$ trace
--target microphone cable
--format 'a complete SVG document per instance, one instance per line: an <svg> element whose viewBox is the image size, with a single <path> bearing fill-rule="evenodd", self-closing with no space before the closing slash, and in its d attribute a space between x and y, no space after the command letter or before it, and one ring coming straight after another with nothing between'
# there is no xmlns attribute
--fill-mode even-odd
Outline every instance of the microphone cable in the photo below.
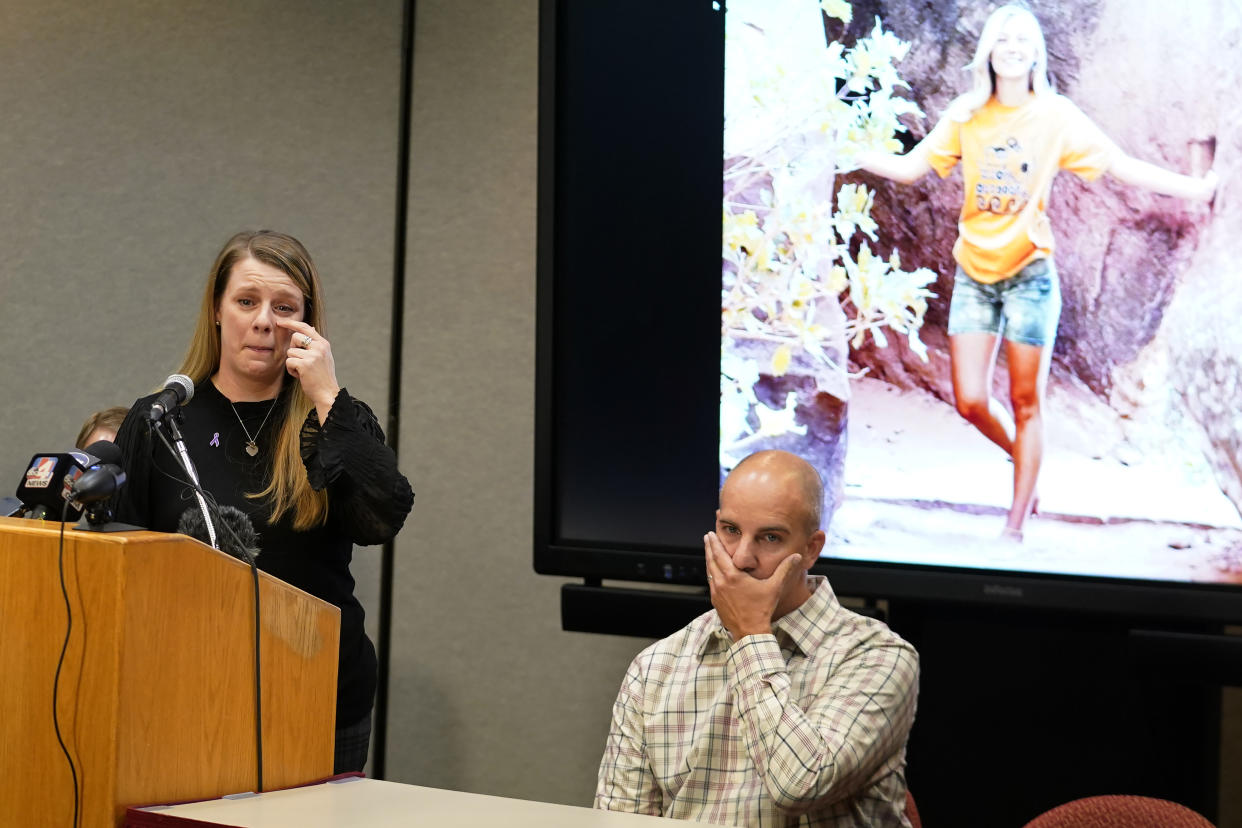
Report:
<svg viewBox="0 0 1242 828"><path fill-rule="evenodd" d="M80 819L80 792L76 766L65 742L60 728L58 702L60 677L71 635L73 618L72 609L67 590L64 567L64 528L70 506L67 500L62 509L61 524L59 533L58 556L59 581L67 615L67 626L62 647L57 663L54 677L52 702L53 708L53 722L57 740L68 764L72 778L73 790L73 828L78 828Z"/></svg>
<svg viewBox="0 0 1242 828"><path fill-rule="evenodd" d="M161 473L176 482L190 487L204 499L219 525L224 527L233 538L235 546L242 554L251 571L253 587L254 607L254 640L253 644L254 668L255 739L257 782L256 793L263 793L263 763L261 677L261 636L260 583L256 560L231 525L220 518L220 508L215 498L193 480L182 480L160 468ZM181 463L180 457L163 432L153 423L148 423L148 429L156 434L180 467Z"/></svg>

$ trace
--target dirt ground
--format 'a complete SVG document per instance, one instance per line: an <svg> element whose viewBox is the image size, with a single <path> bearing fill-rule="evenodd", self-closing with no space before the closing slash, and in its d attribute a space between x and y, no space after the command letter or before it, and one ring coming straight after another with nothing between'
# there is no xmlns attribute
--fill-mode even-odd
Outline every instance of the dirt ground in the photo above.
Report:
<svg viewBox="0 0 1242 828"><path fill-rule="evenodd" d="M961 419L951 407L923 392L902 390L864 377L852 382L844 501L832 520L828 553L836 557L1045 572L1242 584L1242 516L1218 487L1189 430L1170 430L1167 423L1126 422L1084 390L1051 382L1047 402L1045 454L1039 485L1039 514L1028 521L1023 544L999 539L1012 486L1012 465L1006 455Z"/></svg>

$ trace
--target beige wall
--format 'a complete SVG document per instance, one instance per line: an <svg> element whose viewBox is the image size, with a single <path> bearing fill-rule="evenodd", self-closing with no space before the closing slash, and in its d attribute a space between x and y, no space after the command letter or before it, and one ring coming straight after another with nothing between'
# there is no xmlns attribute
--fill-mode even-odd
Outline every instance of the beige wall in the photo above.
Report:
<svg viewBox="0 0 1242 828"><path fill-rule="evenodd" d="M418 0L416 25L411 194L402 448L417 491L416 518L398 539L395 591L393 681L388 775L395 780L526 798L589 804L611 706L625 666L643 641L560 632L558 579L534 575L531 566L532 520L537 54L536 0L475 2Z"/></svg>
<svg viewBox="0 0 1242 828"><path fill-rule="evenodd" d="M190 0L169 3L132 0L13 0L0 5L0 273L1 388L0 469L18 469L34 451L70 446L85 416L97 408L134 402L178 367L197 308L201 286L217 250L237 230L261 225L289 231L305 241L323 272L338 369L351 390L382 408L387 394L388 343L399 85L400 0L369 3L344 18L341 4Z"/></svg>
<svg viewBox="0 0 1242 828"><path fill-rule="evenodd" d="M33 452L69 448L87 414L99 408L132 403L175 371L188 340L208 267L225 239L243 228L269 227L293 233L305 242L324 275L329 335L340 378L351 391L383 412L387 400L400 60L401 0L351 4L270 0L92 0L11 0L0 5L0 252L0 470L0 494L10 494ZM378 548L358 551L354 570L364 602L373 607L378 583Z"/></svg>

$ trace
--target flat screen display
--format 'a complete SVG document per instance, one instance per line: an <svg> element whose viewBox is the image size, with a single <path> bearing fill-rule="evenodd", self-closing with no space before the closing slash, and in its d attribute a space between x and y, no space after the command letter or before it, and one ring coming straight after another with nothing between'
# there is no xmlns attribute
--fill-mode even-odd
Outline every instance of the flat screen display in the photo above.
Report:
<svg viewBox="0 0 1242 828"><path fill-rule="evenodd" d="M825 479L835 511L825 555L846 560L1191 582L1242 583L1239 353L1235 267L1225 241L1240 225L1226 195L1237 174L1215 160L1239 95L1190 94L1206 77L1240 72L1222 23L1240 13L1226 4L1190 4L1172 20L1159 2L1046 2L1013 13L988 3L939 4L930 16L924 4L732 0L726 17L721 471L755 448L780 446L812 459ZM927 157L918 180L903 183L863 171L869 153ZM1014 100L988 102L988 66L1018 61ZM984 93L972 100L972 63L984 65ZM1210 170L1225 197L1208 204Z"/></svg>
<svg viewBox="0 0 1242 828"><path fill-rule="evenodd" d="M1042 49L1030 32L984 33L995 4L740 0L725 3L556 3L543 3L535 566L540 572L696 584L720 478L743 456L760 448L787 448L814 462L828 486L829 540L820 566L843 591L887 597L1009 602L1235 620L1242 615L1242 445L1241 294L1231 242L1242 220L1229 195L1239 185L1237 107L1242 61L1228 41L1242 13L1230 3L1190 4L1171 19L1163 3L1114 0L1030 3ZM1016 40L1017 58L1044 63L1063 133L1051 150L1050 126L962 138L958 111L982 40L990 51ZM988 311L999 281L957 275L960 221L1010 228L1015 216L1034 245L1032 323L1011 303L995 333L949 326ZM938 142L932 170L904 183L860 169L874 153L908 156L946 118L955 136ZM1031 486L1033 513L1012 533L1016 454ZM954 284L964 277L981 287L954 312ZM1211 172L1219 181L1210 205L1196 188ZM1061 307L1049 327L1047 291L1054 282ZM1050 152L1056 155L1050 189L1041 177ZM1030 429L1032 397L1042 428Z"/></svg>

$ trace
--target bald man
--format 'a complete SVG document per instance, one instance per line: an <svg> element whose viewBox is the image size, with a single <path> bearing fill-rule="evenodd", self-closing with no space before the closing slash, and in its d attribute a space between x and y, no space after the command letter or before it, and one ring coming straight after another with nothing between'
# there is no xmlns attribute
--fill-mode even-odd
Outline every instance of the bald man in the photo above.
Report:
<svg viewBox="0 0 1242 828"><path fill-rule="evenodd" d="M647 648L631 663L614 706L612 724L599 772L595 807L741 826L906 826L905 745L916 708L918 661L915 650L881 623L843 609L824 578L807 574L826 542L819 520L824 491L819 476L807 462L786 452L767 451L748 456L731 472L721 490L714 531L703 538L713 608L679 632Z"/></svg>

